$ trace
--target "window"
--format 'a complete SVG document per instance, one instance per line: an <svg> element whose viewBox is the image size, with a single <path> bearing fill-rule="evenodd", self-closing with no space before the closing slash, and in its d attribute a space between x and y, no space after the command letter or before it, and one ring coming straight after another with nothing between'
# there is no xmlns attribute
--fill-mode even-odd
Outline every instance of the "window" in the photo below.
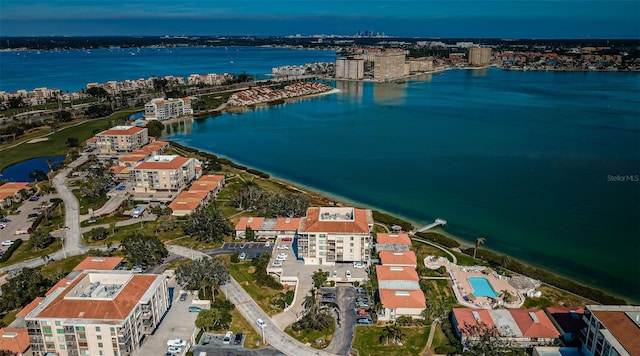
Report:
<svg viewBox="0 0 640 356"><path fill-rule="evenodd" d="M350 241L354 241L354 237L352 235L350 238Z"/></svg>
<svg viewBox="0 0 640 356"><path fill-rule="evenodd" d="M115 327L110 327L110 331L113 332L115 332Z"/></svg>
<svg viewBox="0 0 640 356"><path fill-rule="evenodd" d="M98 343L98 347L102 348L103 347L103 343Z"/></svg>
<svg viewBox="0 0 640 356"><path fill-rule="evenodd" d="M46 336L45 335L44 340L48 342L52 342L54 341L54 337L50 336Z"/></svg>
<svg viewBox="0 0 640 356"><path fill-rule="evenodd" d="M63 329L56 329L56 332L59 334L64 334L65 332L66 331L62 328Z"/></svg>
<svg viewBox="0 0 640 356"><path fill-rule="evenodd" d="M97 335L97 339L100 340L102 340L102 335Z"/></svg>
<svg viewBox="0 0 640 356"><path fill-rule="evenodd" d="M100 332L101 331L99 326L96 326L95 329L96 332Z"/></svg>
<svg viewBox="0 0 640 356"><path fill-rule="evenodd" d="M58 341L63 342L65 341L65 336L58 336Z"/></svg>
<svg viewBox="0 0 640 356"><path fill-rule="evenodd" d="M77 331L85 331L85 328L82 326L76 326L75 329Z"/></svg>
<svg viewBox="0 0 640 356"><path fill-rule="evenodd" d="M319 237L322 238L326 237L326 234L319 234Z"/></svg>
<svg viewBox="0 0 640 356"><path fill-rule="evenodd" d="M86 334L82 333L80 334L78 334L79 339L86 339Z"/></svg>
<svg viewBox="0 0 640 356"><path fill-rule="evenodd" d="M55 325L57 326L61 326L61 321L55 321Z"/></svg>
<svg viewBox="0 0 640 356"><path fill-rule="evenodd" d="M50 325L50 322L48 321L43 321L42 320L41 325L47 326Z"/></svg>
<svg viewBox="0 0 640 356"><path fill-rule="evenodd" d="M43 327L42 330L43 328L43 333L48 334L52 334L52 328L50 327Z"/></svg>

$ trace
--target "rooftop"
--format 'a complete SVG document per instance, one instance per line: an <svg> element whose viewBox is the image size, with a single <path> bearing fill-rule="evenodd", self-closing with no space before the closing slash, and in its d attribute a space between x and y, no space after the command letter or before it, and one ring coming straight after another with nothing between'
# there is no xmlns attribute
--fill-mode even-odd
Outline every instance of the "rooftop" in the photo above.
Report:
<svg viewBox="0 0 640 356"><path fill-rule="evenodd" d="M395 252L387 250L379 251L379 255L382 265L406 265L417 266L417 259L415 253L412 251Z"/></svg>
<svg viewBox="0 0 640 356"><path fill-rule="evenodd" d="M157 170L168 169L175 170L181 167L188 162L191 158L184 157L175 155L157 155L144 162L140 163L133 168L139 170Z"/></svg>
<svg viewBox="0 0 640 356"><path fill-rule="evenodd" d="M30 342L27 330L20 328L0 328L0 350L7 351L17 355L21 354L29 348Z"/></svg>
<svg viewBox="0 0 640 356"><path fill-rule="evenodd" d="M387 266L377 265L376 268L377 280L399 280L418 281L419 279L418 275L414 267Z"/></svg>
<svg viewBox="0 0 640 356"><path fill-rule="evenodd" d="M91 270L113 270L123 261L123 257L95 257L89 256L82 261L73 269L74 271Z"/></svg>
<svg viewBox="0 0 640 356"><path fill-rule="evenodd" d="M640 355L640 343L637 341L640 340L640 306L587 306L591 311L600 321L607 330L601 330L607 338L606 331L622 345L627 352L632 355Z"/></svg>
<svg viewBox="0 0 640 356"><path fill-rule="evenodd" d="M257 231L255 230L260 230L261 225L265 218L263 217L241 217L239 222L236 225L235 230L238 231L245 230L247 226L251 227L252 230Z"/></svg>
<svg viewBox="0 0 640 356"><path fill-rule="evenodd" d="M385 308L413 308L426 309L426 302L424 294L421 290L400 290L380 289L379 291L381 303Z"/></svg>
<svg viewBox="0 0 640 356"><path fill-rule="evenodd" d="M96 136L113 136L132 135L147 129L142 127L134 126L116 126L104 131L97 134Z"/></svg>
<svg viewBox="0 0 640 356"><path fill-rule="evenodd" d="M407 233L392 234L384 233L377 233L377 245L391 244L395 244L406 245L411 246L411 241Z"/></svg>
<svg viewBox="0 0 640 356"><path fill-rule="evenodd" d="M351 233L370 234L370 228L373 224L373 220L371 210L367 210L355 208L312 207L307 209L306 217L302 218L300 224L300 230L305 233L314 232L341 233Z"/></svg>

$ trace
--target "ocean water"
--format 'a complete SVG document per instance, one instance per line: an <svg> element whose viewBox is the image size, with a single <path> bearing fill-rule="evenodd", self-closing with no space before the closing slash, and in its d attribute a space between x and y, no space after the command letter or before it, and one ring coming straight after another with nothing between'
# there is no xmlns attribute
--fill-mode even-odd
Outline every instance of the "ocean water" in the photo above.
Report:
<svg viewBox="0 0 640 356"><path fill-rule="evenodd" d="M640 268L636 262L640 246L640 116L640 75L631 73L588 73L514 72L491 69L482 71L448 71L399 84L335 82L341 93L235 114L227 114L193 122L183 134L176 125L168 138L189 146L226 156L236 161L333 196L400 215L418 223L430 223L437 217L449 220L446 230L472 244L476 236L486 237L486 247L634 300L640 295Z"/></svg>
<svg viewBox="0 0 640 356"><path fill-rule="evenodd" d="M169 75L182 76L186 79L189 74L226 73L240 74L244 72L262 79L271 72L272 67L284 65L299 65L310 62L335 61L335 52L323 50L301 50L282 48L252 47L176 47L172 48L125 48L48 51L25 50L21 51L0 51L0 90L9 92L21 89L32 90L38 87L58 88L64 91L78 91L86 87L86 83L95 82L118 81Z"/></svg>
<svg viewBox="0 0 640 356"><path fill-rule="evenodd" d="M335 82L342 92L237 114L225 114L172 127L169 139L215 153L335 197L396 214L418 223L428 223L439 217L450 221L445 230L472 244L476 236L486 237L486 247L637 301L640 295L640 186L636 176L640 174L640 73L590 73L520 72L491 69L474 71L451 70L398 84ZM259 75L269 73L273 66L334 60L334 52L250 47L199 47L195 48L151 48L46 52L26 51L0 52L0 90L8 91L46 86L74 91L85 87L86 83L154 76L233 72Z"/></svg>

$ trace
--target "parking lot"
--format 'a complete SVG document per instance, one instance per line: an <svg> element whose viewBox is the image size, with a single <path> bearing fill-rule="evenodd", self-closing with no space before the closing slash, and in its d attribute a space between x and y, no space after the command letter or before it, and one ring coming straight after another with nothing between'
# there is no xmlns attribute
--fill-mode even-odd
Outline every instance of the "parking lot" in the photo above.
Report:
<svg viewBox="0 0 640 356"><path fill-rule="evenodd" d="M167 341L171 339L182 339L187 341L187 347L183 349L182 356L191 343L191 337L195 329L195 320L197 316L198 312L189 312L188 309L192 304L192 296L188 295L184 301L179 301L180 293L180 289L176 284L173 278L169 283L169 288L174 287L173 301L172 305L154 334L147 336L140 349L136 354L141 356L146 355L165 355L167 351Z"/></svg>
<svg viewBox="0 0 640 356"><path fill-rule="evenodd" d="M262 254L268 252L272 252L273 248L272 242L268 248L265 242L225 242L220 250L226 250L230 253L238 252L240 254L245 253L245 257L244 260L250 260L254 259L257 255Z"/></svg>
<svg viewBox="0 0 640 356"><path fill-rule="evenodd" d="M5 218L11 221L0 223L7 226L0 230L0 241L21 239L25 241L29 239L29 235L25 233L17 235L16 231L20 230L25 231L30 228L35 217L29 217L29 213L30 215L40 208L43 203L47 203L50 199L57 198L58 194L51 194L41 197L36 201L24 200L22 204L18 209L19 213L15 215L7 215ZM8 248L8 246L0 246L0 251L5 252Z"/></svg>

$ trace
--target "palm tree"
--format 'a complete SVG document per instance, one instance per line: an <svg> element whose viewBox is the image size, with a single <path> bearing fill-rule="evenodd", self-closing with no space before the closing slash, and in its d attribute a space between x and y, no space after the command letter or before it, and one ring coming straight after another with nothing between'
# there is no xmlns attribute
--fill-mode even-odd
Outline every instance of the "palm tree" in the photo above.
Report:
<svg viewBox="0 0 640 356"><path fill-rule="evenodd" d="M486 239L482 237L477 237L475 244L474 252L473 256L474 260L476 257L477 247L478 249L479 245L484 244L486 241Z"/></svg>
<svg viewBox="0 0 640 356"><path fill-rule="evenodd" d="M391 325L387 325L382 329L382 333L379 337L379 342L381 343L385 340L386 340L385 345L387 345L389 341L389 338L392 334L392 327Z"/></svg>

